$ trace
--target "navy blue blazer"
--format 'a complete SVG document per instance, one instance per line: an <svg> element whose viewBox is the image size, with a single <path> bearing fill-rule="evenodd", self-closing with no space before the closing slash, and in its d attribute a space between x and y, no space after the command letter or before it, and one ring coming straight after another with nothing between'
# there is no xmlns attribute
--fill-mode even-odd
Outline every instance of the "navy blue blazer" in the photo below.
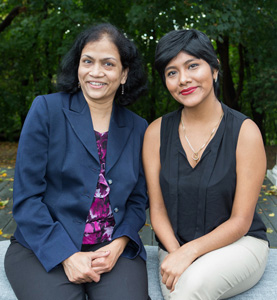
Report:
<svg viewBox="0 0 277 300"><path fill-rule="evenodd" d="M32 104L22 130L19 144L15 171L13 207L13 213L17 226L14 236L22 245L32 250L38 258L46 270L49 271L70 256L81 249L86 219L92 202L100 171L100 164L92 121L88 105L81 91L75 94L58 93L37 97ZM106 163L106 179L110 186L110 202L114 217L115 223L112 240L125 235L131 239L122 255L128 258L133 258L139 255L146 260L146 253L138 233L145 223L145 210L148 204L145 179L141 159L141 151L144 134L147 126L147 122L132 112L114 103L109 129Z"/></svg>

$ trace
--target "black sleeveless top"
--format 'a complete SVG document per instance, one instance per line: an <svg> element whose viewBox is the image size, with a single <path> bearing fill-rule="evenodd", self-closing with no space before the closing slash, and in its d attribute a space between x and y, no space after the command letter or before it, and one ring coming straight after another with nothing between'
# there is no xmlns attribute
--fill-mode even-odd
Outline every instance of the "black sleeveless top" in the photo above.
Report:
<svg viewBox="0 0 277 300"><path fill-rule="evenodd" d="M161 135L160 158L161 163L160 182L163 197L172 226L176 237L181 245L204 235L210 232L218 226L230 218L236 187L236 149L239 132L243 122L247 117L240 113L228 107L222 103L224 115L215 135L206 148L199 162L193 169L187 159L179 137L178 129L180 121L182 107L178 110L163 116L161 126ZM266 228L257 213L255 212L252 224L247 235L253 236L267 241L266 232ZM156 237L160 247L164 248Z"/></svg>

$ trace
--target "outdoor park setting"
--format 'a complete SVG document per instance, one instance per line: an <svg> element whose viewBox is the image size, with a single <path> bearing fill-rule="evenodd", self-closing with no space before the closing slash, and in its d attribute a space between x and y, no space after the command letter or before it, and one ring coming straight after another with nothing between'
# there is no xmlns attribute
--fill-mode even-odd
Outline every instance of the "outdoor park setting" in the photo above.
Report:
<svg viewBox="0 0 277 300"><path fill-rule="evenodd" d="M277 295L276 281L277 267L277 93L276 85L277 81L277 6L275 1L261 0L210 0L206 1L140 0L134 1L122 0L118 1L110 0L49 0L45 1L29 0L1 0L0 5L0 160L0 252L2 241L8 241L17 227L12 215L14 172L19 136L30 106L36 96L57 92L56 83L60 63L65 54L71 46L77 34L89 26L97 23L110 22L122 30L136 45L141 53L148 82L147 92L137 102L127 107L144 118L150 123L159 117L178 108L178 104L163 86L154 66L155 49L160 38L170 31L176 29L197 29L204 32L211 39L220 62L220 101L250 117L258 126L261 132L267 155L267 173L259 197L256 210L266 225L271 254L270 263L264 281L259 282L259 286L248 294L237 296L233 299L276 299ZM147 209L147 222L139 233L145 246L157 246ZM2 283L3 263L0 259L0 290L9 283L6 279ZM156 257L152 258L154 248L149 247L147 251L150 258L157 264ZM161 300L159 291L152 294L152 300ZM148 261L148 272L157 275ZM0 292L0 299L11 300L16 298L1 298ZM158 278L153 285L157 288ZM6 294L10 296L10 289Z"/></svg>

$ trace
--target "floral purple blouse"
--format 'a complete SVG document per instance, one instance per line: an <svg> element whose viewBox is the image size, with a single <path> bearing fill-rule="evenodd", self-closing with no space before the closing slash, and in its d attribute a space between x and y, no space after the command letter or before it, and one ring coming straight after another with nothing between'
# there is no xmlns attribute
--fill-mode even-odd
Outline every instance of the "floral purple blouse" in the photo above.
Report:
<svg viewBox="0 0 277 300"><path fill-rule="evenodd" d="M109 197L110 188L105 178L105 167L108 135L108 132L102 133L95 131L96 140L101 167L97 185L96 190L94 195L94 199L88 214L83 238L83 244L95 244L100 243L111 240L111 237L115 223L110 204Z"/></svg>

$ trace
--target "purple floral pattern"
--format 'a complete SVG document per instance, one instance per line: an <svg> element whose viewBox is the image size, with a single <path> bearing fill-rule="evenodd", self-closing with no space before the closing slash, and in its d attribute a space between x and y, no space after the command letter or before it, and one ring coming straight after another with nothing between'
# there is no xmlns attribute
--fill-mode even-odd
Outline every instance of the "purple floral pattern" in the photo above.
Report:
<svg viewBox="0 0 277 300"><path fill-rule="evenodd" d="M108 132L102 133L95 131L96 140L101 167L98 181L96 189L94 196L94 200L89 211L86 222L85 230L83 238L83 244L95 244L100 243L111 240L111 237L115 223L110 204L109 197L110 188L105 178L105 167L108 135Z"/></svg>

